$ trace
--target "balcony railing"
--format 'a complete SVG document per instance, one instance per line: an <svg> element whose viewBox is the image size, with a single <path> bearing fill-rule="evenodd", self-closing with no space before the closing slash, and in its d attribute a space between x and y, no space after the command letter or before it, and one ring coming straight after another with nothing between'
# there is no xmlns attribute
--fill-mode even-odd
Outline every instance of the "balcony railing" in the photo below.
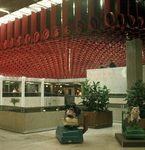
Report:
<svg viewBox="0 0 145 150"><path fill-rule="evenodd" d="M25 95L25 97L41 97L41 92L35 93L31 93L33 92L29 93L26 92Z"/></svg>
<svg viewBox="0 0 145 150"><path fill-rule="evenodd" d="M6 97L21 97L21 93L20 92L18 93L9 92L5 92L1 94L3 95L1 96Z"/></svg>

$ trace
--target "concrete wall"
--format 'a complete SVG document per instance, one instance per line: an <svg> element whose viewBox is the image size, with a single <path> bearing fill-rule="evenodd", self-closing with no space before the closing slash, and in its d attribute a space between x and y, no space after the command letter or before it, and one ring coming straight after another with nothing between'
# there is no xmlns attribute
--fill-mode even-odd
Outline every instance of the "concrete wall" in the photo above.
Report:
<svg viewBox="0 0 145 150"><path fill-rule="evenodd" d="M21 113L6 111L0 111L0 128L12 131L23 133L28 133L42 131L54 129L56 129L58 125L63 125L61 119L62 118L64 117L64 111L56 111L48 112L30 113Z"/></svg>
<svg viewBox="0 0 145 150"><path fill-rule="evenodd" d="M113 122L122 122L122 111L127 111L127 108L121 108L109 107L108 109L113 112Z"/></svg>
<svg viewBox="0 0 145 150"><path fill-rule="evenodd" d="M65 97L47 97L46 100L46 106L60 106L65 105Z"/></svg>
<svg viewBox="0 0 145 150"><path fill-rule="evenodd" d="M115 68L96 69L93 69L87 70L87 79L91 80L89 81L93 81L98 82L99 81L101 86L102 86L106 85L110 90L111 88L111 93L115 93L113 94L120 93L126 93L127 86L126 75L126 67L117 67Z"/></svg>
<svg viewBox="0 0 145 150"><path fill-rule="evenodd" d="M127 89L127 84L126 71L126 67L116 67L114 68L97 69L91 69L87 70L87 79L91 80L89 81L93 81L97 82L100 81L100 84L101 86L106 85L110 90L111 88L111 92L109 93L118 94L125 94ZM145 82L145 64L143 67L143 82Z"/></svg>
<svg viewBox="0 0 145 150"><path fill-rule="evenodd" d="M11 101L11 97L3 97L2 105L4 105L13 106L13 104L9 101ZM21 97L17 97L19 100L20 98L20 102L18 104L17 102L15 106L21 106L21 101Z"/></svg>
<svg viewBox="0 0 145 150"><path fill-rule="evenodd" d="M113 122L122 122L122 111L126 111L127 113L126 103L125 98L109 98L109 101L111 105L109 105L108 109L113 112Z"/></svg>
<svg viewBox="0 0 145 150"><path fill-rule="evenodd" d="M34 107L41 106L41 98L39 97L25 97L25 107Z"/></svg>
<svg viewBox="0 0 145 150"><path fill-rule="evenodd" d="M75 100L74 100L76 104L78 104L82 101L81 97L75 97Z"/></svg>
<svg viewBox="0 0 145 150"><path fill-rule="evenodd" d="M65 105L65 99L64 97L60 97L56 96L58 97L45 97L44 100L44 106L60 106ZM41 98L39 97L25 97L25 107L35 107L39 106L37 107L41 106ZM4 98L3 99L3 105L12 106L14 105L9 101L11 101L11 97L6 97ZM20 102L15 104L17 105L15 106L21 106L21 97L16 97L20 99Z"/></svg>

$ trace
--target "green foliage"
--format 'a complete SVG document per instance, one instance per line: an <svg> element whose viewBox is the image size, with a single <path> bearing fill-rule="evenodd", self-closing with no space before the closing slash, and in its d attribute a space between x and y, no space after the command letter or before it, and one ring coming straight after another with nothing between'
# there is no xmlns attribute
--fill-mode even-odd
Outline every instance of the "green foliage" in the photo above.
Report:
<svg viewBox="0 0 145 150"><path fill-rule="evenodd" d="M11 101L9 102L13 103L14 107L16 103L19 103L20 99L16 98L11 98Z"/></svg>
<svg viewBox="0 0 145 150"><path fill-rule="evenodd" d="M109 89L108 90L106 86L100 87L100 82L95 83L94 80L92 85L89 81L90 80L86 80L80 89L82 94L81 98L84 100L80 103L84 105L84 111L90 111L95 112L104 111L108 111L107 103L108 105L109 103L109 94L110 90Z"/></svg>
<svg viewBox="0 0 145 150"><path fill-rule="evenodd" d="M132 106L135 107L139 106L140 110L140 116L141 118L145 118L145 84L141 81L143 80L138 80L128 91L127 89L127 94L125 98L125 99L127 102L127 107L131 108L130 107Z"/></svg>

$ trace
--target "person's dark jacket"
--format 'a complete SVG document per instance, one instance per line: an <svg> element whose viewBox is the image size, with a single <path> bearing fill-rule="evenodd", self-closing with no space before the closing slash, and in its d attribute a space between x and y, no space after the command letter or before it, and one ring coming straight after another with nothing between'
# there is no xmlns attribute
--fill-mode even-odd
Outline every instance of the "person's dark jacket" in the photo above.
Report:
<svg viewBox="0 0 145 150"><path fill-rule="evenodd" d="M109 68L116 67L115 63L113 62L111 62L109 66L111 67Z"/></svg>

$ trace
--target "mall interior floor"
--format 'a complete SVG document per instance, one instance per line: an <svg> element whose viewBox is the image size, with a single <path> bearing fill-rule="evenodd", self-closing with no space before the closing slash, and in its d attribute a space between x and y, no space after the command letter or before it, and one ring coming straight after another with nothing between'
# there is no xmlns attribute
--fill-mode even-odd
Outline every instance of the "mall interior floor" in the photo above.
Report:
<svg viewBox="0 0 145 150"><path fill-rule="evenodd" d="M138 147L134 148L130 147L129 148L125 147L126 148L121 147L117 140L115 138L115 133L121 133L121 123L113 123L113 126L111 127L99 129L93 129L89 128L87 132L83 135L84 139L84 142L79 144L60 144L55 135L55 130L26 134L22 134L9 131L0 129L0 150L82 150L130 150L145 150L145 147Z"/></svg>

